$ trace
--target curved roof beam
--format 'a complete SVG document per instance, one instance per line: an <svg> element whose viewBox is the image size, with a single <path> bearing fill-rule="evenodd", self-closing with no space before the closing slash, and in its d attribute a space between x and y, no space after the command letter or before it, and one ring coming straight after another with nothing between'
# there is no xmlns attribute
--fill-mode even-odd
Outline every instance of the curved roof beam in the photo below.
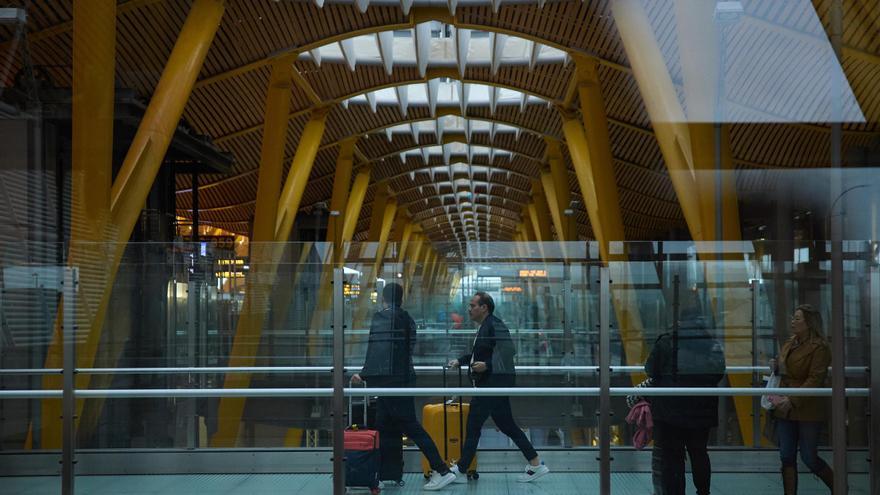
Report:
<svg viewBox="0 0 880 495"><path fill-rule="evenodd" d="M436 194L438 187L449 187L456 188L454 181L461 181L468 179L456 179L453 181L446 180L438 182L433 182L429 184L415 185L399 190L395 190L396 195L401 196L417 190L422 194L424 190L434 190L435 194L427 196L422 196L422 199L440 196L443 194ZM498 188L505 189L505 193L512 191L523 195L530 196L531 191L522 189L508 184L500 184L487 181L477 180L473 180L474 184L491 188ZM504 199L518 203L523 203L505 196L504 195Z"/></svg>
<svg viewBox="0 0 880 495"><path fill-rule="evenodd" d="M530 97L542 98L545 102L550 102L551 95L541 95L529 92L511 85L501 82L485 80L459 79L456 72L445 70L429 71L427 78L414 80L393 82L377 85L335 98L324 102L327 106L339 103L344 109L343 101L354 99L356 104L370 104L366 94L387 90L394 90L398 87L420 84L427 84L428 80L444 77L460 82L465 87L470 84L475 84L525 94ZM240 129L214 139L215 144L261 130L264 124L262 123ZM310 106L291 112L288 116L290 120L309 115L315 106ZM448 115L456 108L460 111L460 106L448 107L438 106L436 115ZM376 104L378 109L379 102L377 99ZM399 108L399 100L395 100Z"/></svg>
<svg viewBox="0 0 880 495"><path fill-rule="evenodd" d="M631 74L633 70L627 66L588 50L563 45L551 40L513 29L476 23L461 22L453 15L444 14L440 9L429 8L419 8L411 15L408 9L404 9L404 14L410 17L407 21L399 23L390 23L349 32L297 45L279 49L262 58L235 68L216 73L198 81L195 86L196 89L220 81L266 66L277 58L307 52L332 42L340 42L345 39L382 32L402 30L413 30L418 23L429 21L436 21L444 23L459 30L482 31L498 34L517 37L572 54L576 53L586 56L595 58L603 65L619 71ZM403 0L411 2L414 0Z"/></svg>
<svg viewBox="0 0 880 495"><path fill-rule="evenodd" d="M300 53L297 59L310 61L320 66L324 63L345 63L353 70L356 65L383 66L387 75L391 75L395 66L417 67L423 77L428 67L455 68L463 78L467 66L480 67L491 67L494 75L499 67L514 66L526 66L532 71L537 64L569 63L570 59L567 51L521 37L481 30L458 29L453 25L438 21L429 21L416 24L414 28L403 30L385 30L370 34L361 34L339 41L332 41Z"/></svg>
<svg viewBox="0 0 880 495"><path fill-rule="evenodd" d="M491 165L471 164L466 161L454 159L450 162L450 166L461 165L473 167L480 173L489 173L493 175L497 173L502 173L508 176L513 176L521 178L530 182L534 177L504 168ZM382 178L382 181L390 182L400 178L420 173L427 173L430 175L432 168L436 172L449 170L446 165L430 165L428 166L423 166L400 172L394 175ZM508 184L503 184L509 187L514 187Z"/></svg>
<svg viewBox="0 0 880 495"><path fill-rule="evenodd" d="M430 74L436 77L423 76L425 81L399 81L374 89L368 89L354 96L342 99L336 99L342 107L347 109L350 104L369 104L374 113L380 105L398 107L402 116L406 116L409 108L413 106L427 106L432 116L436 115L438 106L459 108L464 116L470 106L488 107L494 116L498 106L517 106L522 113L531 105L552 105L553 101L550 95L540 95L521 88L503 85L492 81L469 82L461 79L458 74L444 74L440 71L434 71Z"/></svg>
<svg viewBox="0 0 880 495"><path fill-rule="evenodd" d="M394 134L406 134L413 135L413 130L423 135L428 133L437 135L439 143L445 133L464 134L469 140L472 134L488 134L492 141L497 134L513 134L517 140L523 132L543 138L546 134L534 129L517 124L492 118L462 117L459 112L442 114L435 117L419 118L398 121L397 123L368 130L364 135L384 134L390 142ZM331 144L336 145L340 140Z"/></svg>
<svg viewBox="0 0 880 495"><path fill-rule="evenodd" d="M487 156L490 164L494 164L496 158L505 157L511 162L516 155L539 164L543 163L542 158L524 154L504 147L494 146L472 145L458 141L449 141L441 145L437 144L429 145L418 145L407 147L376 157L368 157L369 163L373 163L397 157L404 163L410 158L414 156L421 158L425 166L431 165L430 157L441 157L444 164L450 165L463 157L471 164L475 156Z"/></svg>
<svg viewBox="0 0 880 495"><path fill-rule="evenodd" d="M457 205L444 205L432 207L412 217L413 220L421 223L437 218L453 216L456 216L448 210L452 207ZM505 213L502 214L496 214L495 217L516 222L520 222L523 216L513 209L501 206L489 206L480 202L479 206L490 208L494 208ZM468 215L475 219L478 217L484 220L488 212L481 209ZM407 202L407 206L414 204L416 202Z"/></svg>

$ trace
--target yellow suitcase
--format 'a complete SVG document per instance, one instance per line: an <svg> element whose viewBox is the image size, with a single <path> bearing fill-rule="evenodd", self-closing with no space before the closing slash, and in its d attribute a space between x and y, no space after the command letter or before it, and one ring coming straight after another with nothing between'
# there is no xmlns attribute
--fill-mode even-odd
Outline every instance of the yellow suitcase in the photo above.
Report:
<svg viewBox="0 0 880 495"><path fill-rule="evenodd" d="M424 406L422 420L425 429L436 445L441 455L448 465L453 465L460 458L466 433L466 420L469 410L469 403L448 402L439 404L429 404ZM468 476L476 478L476 472L477 460L475 456L468 469ZM431 469L427 460L423 454L422 459L423 474L429 477Z"/></svg>

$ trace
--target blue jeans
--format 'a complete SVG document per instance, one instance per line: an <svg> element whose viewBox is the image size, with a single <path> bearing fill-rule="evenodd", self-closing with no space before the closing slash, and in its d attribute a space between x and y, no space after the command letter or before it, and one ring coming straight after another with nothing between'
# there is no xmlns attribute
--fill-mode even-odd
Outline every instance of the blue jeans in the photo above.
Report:
<svg viewBox="0 0 880 495"><path fill-rule="evenodd" d="M819 473L827 464L818 455L819 432L823 422L805 421L793 421L777 418L777 441L780 452L780 457L783 467L797 467L797 453L799 448L802 462L814 473Z"/></svg>

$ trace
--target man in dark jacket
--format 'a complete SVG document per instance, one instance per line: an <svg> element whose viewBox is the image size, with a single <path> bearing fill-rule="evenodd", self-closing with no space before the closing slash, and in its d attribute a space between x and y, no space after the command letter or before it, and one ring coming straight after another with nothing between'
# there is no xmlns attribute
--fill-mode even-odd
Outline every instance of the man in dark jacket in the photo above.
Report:
<svg viewBox="0 0 880 495"><path fill-rule="evenodd" d="M690 457L694 484L698 495L709 495L711 467L707 451L710 428L717 426L718 406L718 396L687 396L663 397L658 396L649 398L654 426L654 448L652 454L652 469L656 495L685 495L685 449ZM725 374L725 362L723 350L719 342L709 334L697 304L682 311L678 332L663 334L657 340L645 365L645 371L652 382L651 387L716 387Z"/></svg>
<svg viewBox="0 0 880 495"><path fill-rule="evenodd" d="M412 356L416 335L415 323L409 314L401 308L403 289L398 283L388 283L383 290L383 310L374 314L371 324L365 362L361 372L352 376L352 383L357 384L367 380L371 387L408 387L414 385L415 377ZM396 430L406 434L418 447L427 458L434 472L424 489L429 491L438 490L453 482L456 478L442 459L434 442L420 424L416 416L414 397L379 397L377 407L377 428Z"/></svg>
<svg viewBox="0 0 880 495"><path fill-rule="evenodd" d="M484 292L477 292L470 301L469 312L471 319L480 325L472 345L472 352L449 362L449 367L467 366L468 375L475 387L515 387L514 347L509 330L502 320L494 315L495 306L492 297ZM466 473L476 452L483 424L491 416L499 430L512 439L529 462L518 481L528 482L547 474L550 470L541 462L537 453L521 429L517 426L513 417L509 397L479 396L472 399L467 420L466 437L461 457L452 469L456 477L455 483L467 483Z"/></svg>

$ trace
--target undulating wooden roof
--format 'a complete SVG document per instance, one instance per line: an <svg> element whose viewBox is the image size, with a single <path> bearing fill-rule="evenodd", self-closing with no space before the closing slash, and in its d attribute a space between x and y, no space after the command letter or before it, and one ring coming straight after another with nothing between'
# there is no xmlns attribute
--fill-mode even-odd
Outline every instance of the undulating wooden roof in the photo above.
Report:
<svg viewBox="0 0 880 495"><path fill-rule="evenodd" d="M544 135L563 139L559 106L577 107L573 92L574 62L552 57L557 50L597 57L624 223L628 240L662 238L672 229L685 228L684 220L647 113L606 0L593 1L501 2L496 14L490 2L459 2L453 16L445 9L424 10L417 1L408 16L397 2L373 1L363 14L355 2L311 1L228 0L226 13L183 116L199 133L211 135L218 146L234 154L236 162L232 176L205 175L200 178L201 222L245 234L254 213L265 97L271 58L283 53L298 53L286 150L288 164L313 106L334 103L301 207L307 210L330 197L338 142L358 134L357 163L374 162L373 177L357 227L356 240L366 237L376 189L388 186L433 241L454 240L464 232L454 193L466 190L474 194L471 207L483 239L502 240L512 237L546 157ZM391 132L385 130L402 123L437 122L429 104L410 104L404 117L401 105L359 100L366 93L397 86L425 83L437 77L481 90L484 86L522 93L523 104L470 104L462 117L508 127L506 132L471 132L466 140L471 147L496 151L451 159L472 164L477 171L459 177L442 154L420 155L424 147L442 145L436 132ZM474 33L471 43L484 33L493 33L489 43L522 38L533 55L551 54L525 63L471 64L451 68L398 62L390 70L381 63L359 63L353 68L344 40L378 31L414 31L420 21L441 20L442 38L463 29ZM118 2L117 81L149 98L191 5L189 0L131 0ZM844 148L876 145L880 128L880 14L872 0L845 0L842 66L866 122L845 125ZM730 125L732 151L737 170L828 166L830 127L822 122L787 124L763 123ZM71 85L71 0L29 1L29 47L34 64L43 65L59 87ZM744 0L745 20L732 28L731 37L763 37L796 47L818 42L800 31L804 13L787 2ZM677 54L674 16L659 9L652 17L659 45L666 52ZM761 73L784 61L756 60L755 66L737 65L739 85L761 84ZM190 216L190 177L179 178L177 202L181 216ZM830 0L813 0L812 4L827 32ZM581 237L593 236L583 206L575 207ZM343 58L320 57L321 47L338 42ZM572 199L579 200L580 190L566 150ZM9 48L12 28L0 26L3 53ZM742 190L761 186L747 173L737 183ZM673 62L669 73L680 89L681 67ZM753 101L754 108L771 105L773 101ZM729 56L736 57L737 42L731 42Z"/></svg>

